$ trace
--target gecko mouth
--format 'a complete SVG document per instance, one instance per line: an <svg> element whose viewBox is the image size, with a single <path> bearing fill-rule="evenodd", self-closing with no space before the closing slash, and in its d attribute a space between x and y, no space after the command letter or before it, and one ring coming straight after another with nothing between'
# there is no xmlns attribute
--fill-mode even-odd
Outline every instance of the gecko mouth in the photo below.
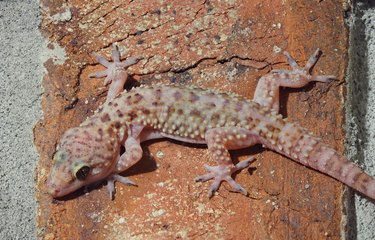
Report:
<svg viewBox="0 0 375 240"><path fill-rule="evenodd" d="M80 186L76 187L75 185L71 186L67 187L69 188L64 188L56 186L57 185L47 183L47 192L54 198L62 197L67 195L75 191L80 188Z"/></svg>
<svg viewBox="0 0 375 240"><path fill-rule="evenodd" d="M49 181L47 181L47 191L51 196L55 198L56 197L62 196L61 195L61 190L57 188L57 186Z"/></svg>
<svg viewBox="0 0 375 240"><path fill-rule="evenodd" d="M47 191L53 198L62 197L80 188L82 186L79 184L75 184L71 182L68 186L63 186L60 184L56 184L53 180L49 179L48 179L46 183Z"/></svg>
<svg viewBox="0 0 375 240"><path fill-rule="evenodd" d="M50 176L47 178L46 185L46 189L49 194L54 198L57 198L65 196L85 186L98 181L98 180L102 179L102 176L97 177L99 178L90 177L85 181L81 181L77 179L73 179L67 182L68 181L61 181L61 179L55 178Z"/></svg>
<svg viewBox="0 0 375 240"><path fill-rule="evenodd" d="M60 191L58 189L48 188L48 193L54 198L62 196L60 195Z"/></svg>

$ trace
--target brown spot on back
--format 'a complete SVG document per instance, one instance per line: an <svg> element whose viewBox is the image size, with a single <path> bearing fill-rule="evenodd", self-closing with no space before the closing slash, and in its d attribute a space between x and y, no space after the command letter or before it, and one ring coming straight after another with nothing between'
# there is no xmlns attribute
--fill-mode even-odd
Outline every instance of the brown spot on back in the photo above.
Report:
<svg viewBox="0 0 375 240"><path fill-rule="evenodd" d="M98 133L100 137L101 138L95 140L100 141L101 141L104 133L102 128L99 128L98 131Z"/></svg>
<svg viewBox="0 0 375 240"><path fill-rule="evenodd" d="M235 108L234 108L236 112L240 112L241 111L243 107L243 103L239 101L235 103Z"/></svg>
<svg viewBox="0 0 375 240"><path fill-rule="evenodd" d="M132 97L133 96L129 95L126 97L125 103L126 101L126 105L131 105L132 103L131 99Z"/></svg>
<svg viewBox="0 0 375 240"><path fill-rule="evenodd" d="M107 132L110 136L114 134L114 131L112 127L109 127L107 130Z"/></svg>
<svg viewBox="0 0 375 240"><path fill-rule="evenodd" d="M260 122L261 121L257 118L256 118L252 121L254 121L255 126L258 126ZM289 135L287 131L285 134L285 136Z"/></svg>
<svg viewBox="0 0 375 240"><path fill-rule="evenodd" d="M118 121L117 120L114 124L114 127L117 129L121 128L121 123Z"/></svg>
<svg viewBox="0 0 375 240"><path fill-rule="evenodd" d="M193 92L190 92L189 100L192 104L193 103L199 100L199 96Z"/></svg>
<svg viewBox="0 0 375 240"><path fill-rule="evenodd" d="M90 144L86 141L80 141L76 142L83 146L85 146L89 148L92 148Z"/></svg>
<svg viewBox="0 0 375 240"><path fill-rule="evenodd" d="M190 112L190 115L194 116L198 116L198 118L201 114L201 112L200 111L196 109L192 109Z"/></svg>
<svg viewBox="0 0 375 240"><path fill-rule="evenodd" d="M102 118L100 118L103 123L106 122L110 121L111 119L108 113L107 113L102 116L100 117Z"/></svg>
<svg viewBox="0 0 375 240"><path fill-rule="evenodd" d="M181 92L177 91L176 91L173 96L174 96L175 100L178 101L182 99L182 95Z"/></svg>
<svg viewBox="0 0 375 240"><path fill-rule="evenodd" d="M130 122L131 121L137 117L138 116L134 111L130 111L132 112L128 112L130 113L128 114L130 118Z"/></svg>
<svg viewBox="0 0 375 240"><path fill-rule="evenodd" d="M211 122L214 127L218 122L220 118L220 115L217 113L216 113L212 115L211 118Z"/></svg>
<svg viewBox="0 0 375 240"><path fill-rule="evenodd" d="M299 128L296 126L295 125L296 129L295 127L296 131L296 135L303 135L304 131L304 129L300 128Z"/></svg>
<svg viewBox="0 0 375 240"><path fill-rule="evenodd" d="M151 113L149 109L144 109L142 110L143 114L148 115Z"/></svg>
<svg viewBox="0 0 375 240"><path fill-rule="evenodd" d="M93 121L89 123L85 126L90 127L95 125Z"/></svg>
<svg viewBox="0 0 375 240"><path fill-rule="evenodd" d="M159 100L161 99L162 93L161 89L157 89L155 90L155 94L156 100L160 101Z"/></svg>
<svg viewBox="0 0 375 240"><path fill-rule="evenodd" d="M240 122L240 119L236 116L230 116L227 120L227 122L231 122L230 123L235 125L233 126L237 126Z"/></svg>
<svg viewBox="0 0 375 240"><path fill-rule="evenodd" d="M209 108L215 108L216 106L216 104L212 102L208 102L207 105Z"/></svg>
<svg viewBox="0 0 375 240"><path fill-rule="evenodd" d="M121 118L125 115L121 112L123 111L117 110L116 110L117 115Z"/></svg>
<svg viewBox="0 0 375 240"><path fill-rule="evenodd" d="M228 105L230 104L230 101L227 99L224 99L223 104L224 109L225 108L229 106Z"/></svg>
<svg viewBox="0 0 375 240"><path fill-rule="evenodd" d="M173 106L169 106L171 107L168 107L168 111L167 111L169 116L173 114L176 110Z"/></svg>
<svg viewBox="0 0 375 240"><path fill-rule="evenodd" d="M141 100L142 102L143 96L141 94L137 93L134 95L134 99L133 103L136 104L140 102Z"/></svg>
<svg viewBox="0 0 375 240"><path fill-rule="evenodd" d="M206 94L211 97L212 97L216 95L215 92L211 91Z"/></svg>
<svg viewBox="0 0 375 240"><path fill-rule="evenodd" d="M267 124L266 127L268 130L269 131L272 133L276 130L275 129L272 125Z"/></svg>
<svg viewBox="0 0 375 240"><path fill-rule="evenodd" d="M183 115L183 113L184 113L182 109L178 109L177 112L179 115Z"/></svg>

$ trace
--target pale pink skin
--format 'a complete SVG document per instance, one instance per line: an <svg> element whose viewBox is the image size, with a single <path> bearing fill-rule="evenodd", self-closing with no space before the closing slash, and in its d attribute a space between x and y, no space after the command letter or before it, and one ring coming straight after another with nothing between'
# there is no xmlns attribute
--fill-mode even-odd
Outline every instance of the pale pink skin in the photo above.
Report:
<svg viewBox="0 0 375 240"><path fill-rule="evenodd" d="M95 52L93 54L101 65L105 66L107 69L102 71L93 73L88 76L97 78L106 77L103 84L107 85L110 84L109 89L107 95L107 99L112 99L118 95L118 94L124 90L124 87L128 78L128 75L126 69L131 66L135 64L140 60L144 58L140 56L131 57L121 62L120 59L120 53L117 45L113 44L112 47L112 56L113 62L111 63L106 60L106 59Z"/></svg>
<svg viewBox="0 0 375 240"><path fill-rule="evenodd" d="M206 166L207 174L197 177L196 181L214 180L208 192L209 198L217 191L222 181L227 181L234 191L247 194L246 190L232 179L231 175L235 172L248 167L254 159L250 158L233 165L228 150L242 149L258 144L284 155L302 164L318 170L335 178L371 198L375 200L375 180L347 159L296 124L290 123L277 113L279 109L279 87L300 88L313 81L328 82L336 78L332 76L318 76L310 75L309 71L319 58L319 49L311 56L305 67L301 67L285 52L291 70L276 70L262 77L256 89L253 101L235 95L223 93L191 86L187 87L166 85L140 87L128 92L122 92L127 76L125 69L117 66L130 64L120 63L118 50L115 46L113 52L114 63L110 63L98 55L99 62L106 66L108 70L93 74L97 77L107 76L106 82L111 83L107 101L99 112L88 119L78 127L67 131L62 138L55 156L55 162L47 182L48 191L54 197L60 197L96 181L107 179L110 196L114 194L114 181L119 181L127 185L135 185L132 181L117 174L126 170L140 160L142 156L141 143L151 139L168 138L186 142L207 145L212 157L218 162L218 166ZM83 165L89 166L90 170L87 176L79 181L74 175L74 170ZM125 148L125 153L120 156L119 151L122 144ZM133 64L137 61L132 59Z"/></svg>

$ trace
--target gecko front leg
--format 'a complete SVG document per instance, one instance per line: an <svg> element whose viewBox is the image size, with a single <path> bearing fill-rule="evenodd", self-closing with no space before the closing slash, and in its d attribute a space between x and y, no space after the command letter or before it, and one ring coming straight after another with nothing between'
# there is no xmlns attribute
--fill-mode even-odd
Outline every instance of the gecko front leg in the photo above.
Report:
<svg viewBox="0 0 375 240"><path fill-rule="evenodd" d="M273 70L271 73L264 76L259 80L254 96L253 100L263 106L273 110L278 113L279 109L279 88L282 87L300 88L311 82L317 81L318 82L329 82L337 78L331 75L311 75L310 73L311 69L315 64L318 60L321 52L318 48L310 57L308 61L304 67L300 67L292 57L285 50L284 54L286 57L288 62L292 69L290 70L283 69L277 70Z"/></svg>
<svg viewBox="0 0 375 240"><path fill-rule="evenodd" d="M126 69L130 66L135 64L139 62L143 57L139 56L131 57L123 61L120 61L120 52L118 47L115 43L112 46L112 56L113 62L108 62L106 59L95 52L93 54L101 65L105 66L107 69L102 71L96 72L89 75L89 77L93 77L97 78L106 77L103 84L107 85L110 84L107 96L107 102L115 98L119 93L123 91L126 82L128 78L128 75Z"/></svg>
<svg viewBox="0 0 375 240"><path fill-rule="evenodd" d="M236 172L248 167L254 160L254 157L250 157L249 159L241 161L235 165L233 163L228 150L234 150L249 147L260 142L260 138L255 134L248 130L239 128L222 127L224 128L216 128L208 130L205 135L205 139L209 150L213 157L217 162L218 166L212 166L204 165L208 172L207 174L197 177L194 181L207 181L211 179L215 179L209 190L207 195L211 198L218 189L222 181L226 181L232 188L235 192L239 192L247 196L247 191L230 176L235 172Z"/></svg>
<svg viewBox="0 0 375 240"><path fill-rule="evenodd" d="M145 127L142 125L130 124L128 131L128 135L126 139L124 144L125 152L120 156L115 168L115 172L107 178L107 188L111 199L112 199L115 191L114 182L118 181L126 185L131 185L135 186L135 183L129 179L118 174L126 170L132 166L139 161L142 157L143 151L140 144L141 143L140 134Z"/></svg>
<svg viewBox="0 0 375 240"><path fill-rule="evenodd" d="M124 172L135 164L142 158L143 152L142 148L140 144L145 141L150 140L164 138L159 132L151 129L146 128L144 125L138 124L131 124L129 127L126 139L124 143L125 151L119 158L118 160L113 174L107 178L107 188L111 199L113 199L114 194L115 190L114 182L117 181L129 186L129 185L136 186L136 183L125 177L118 174Z"/></svg>

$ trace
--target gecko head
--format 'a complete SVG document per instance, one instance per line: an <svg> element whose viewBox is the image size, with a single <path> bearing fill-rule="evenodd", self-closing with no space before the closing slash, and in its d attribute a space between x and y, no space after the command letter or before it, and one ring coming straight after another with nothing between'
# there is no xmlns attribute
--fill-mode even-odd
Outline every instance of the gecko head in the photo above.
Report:
<svg viewBox="0 0 375 240"><path fill-rule="evenodd" d="M119 154L119 144L116 138L109 138L103 135L98 140L97 136L87 129L74 128L67 131L62 138L53 157L53 165L47 180L47 189L50 195L55 198L64 196L82 187L106 178L113 170L116 164Z"/></svg>

